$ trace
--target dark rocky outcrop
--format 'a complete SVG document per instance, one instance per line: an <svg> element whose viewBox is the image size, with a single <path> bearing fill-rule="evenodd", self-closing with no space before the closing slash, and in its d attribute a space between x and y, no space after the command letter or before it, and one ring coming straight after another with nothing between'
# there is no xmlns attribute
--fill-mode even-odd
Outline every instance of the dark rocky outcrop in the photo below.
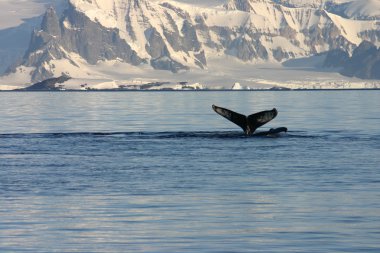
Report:
<svg viewBox="0 0 380 253"><path fill-rule="evenodd" d="M372 43L367 41L363 41L353 52L352 56L349 57L348 53L341 49L333 50L328 53L325 61L323 66L328 67L341 68L340 73L345 76L354 77L365 79L380 79L380 48L378 48Z"/></svg>
<svg viewBox="0 0 380 253"><path fill-rule="evenodd" d="M34 30L28 49L24 57L23 65L37 68L31 73L32 81L40 81L54 76L53 69L55 67L48 63L52 60L67 59L75 66L76 64L68 54L72 52L78 54L91 64L95 64L100 60L109 60L119 58L128 63L134 65L138 65L144 62L131 48L126 41L120 38L118 29L103 28L100 24L92 22L89 18L82 13L78 12L71 6L66 11L63 19L60 20L53 8L49 8L44 15L40 30Z"/></svg>
<svg viewBox="0 0 380 253"><path fill-rule="evenodd" d="M353 52L352 56L347 62L344 66L343 71L342 69L341 74L352 77L356 77L366 79L375 79L379 72L376 73L377 66L380 62L380 50L373 44L367 41L363 41Z"/></svg>
<svg viewBox="0 0 380 253"><path fill-rule="evenodd" d="M71 77L64 75L61 76L57 78L50 78L45 80L41 82L36 83L30 86L23 89L21 90L26 91L56 91L61 90L61 87L57 86L57 84L61 84L65 82L70 79L71 79Z"/></svg>
<svg viewBox="0 0 380 253"><path fill-rule="evenodd" d="M344 50L342 49L336 49L328 52L325 60L323 66L329 68L341 68L347 63L350 58L349 54Z"/></svg>

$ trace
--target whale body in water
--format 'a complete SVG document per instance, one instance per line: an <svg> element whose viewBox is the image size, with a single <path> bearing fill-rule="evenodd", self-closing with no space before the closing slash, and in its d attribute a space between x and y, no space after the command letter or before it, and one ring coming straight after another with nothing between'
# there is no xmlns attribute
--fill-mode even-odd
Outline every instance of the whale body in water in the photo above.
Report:
<svg viewBox="0 0 380 253"><path fill-rule="evenodd" d="M212 107L215 112L229 120L242 128L246 135L252 135L256 130L258 128L269 122L277 116L278 112L275 107L271 110L263 111L246 116L225 108L219 107L213 104ZM259 133L256 135L274 135L283 132L287 132L287 127L279 127L281 128L270 129L269 131Z"/></svg>

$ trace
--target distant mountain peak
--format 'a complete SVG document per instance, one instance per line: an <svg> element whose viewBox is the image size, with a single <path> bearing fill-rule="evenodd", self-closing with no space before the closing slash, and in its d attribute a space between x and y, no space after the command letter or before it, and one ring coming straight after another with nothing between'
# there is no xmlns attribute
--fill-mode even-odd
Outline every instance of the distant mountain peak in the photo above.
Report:
<svg viewBox="0 0 380 253"><path fill-rule="evenodd" d="M41 29L47 33L53 36L61 36L61 31L59 23L59 19L56 12L54 7L52 6L50 6L47 10L43 18L41 26Z"/></svg>
<svg viewBox="0 0 380 253"><path fill-rule="evenodd" d="M254 10L254 8L253 6L258 3L273 3L272 0L230 0L224 5L227 10L238 10L246 12L250 12L250 11Z"/></svg>

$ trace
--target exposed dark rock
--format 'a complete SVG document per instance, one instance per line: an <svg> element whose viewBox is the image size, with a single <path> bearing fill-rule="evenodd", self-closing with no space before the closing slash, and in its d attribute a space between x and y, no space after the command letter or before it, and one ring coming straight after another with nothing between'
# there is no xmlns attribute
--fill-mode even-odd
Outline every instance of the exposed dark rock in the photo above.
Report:
<svg viewBox="0 0 380 253"><path fill-rule="evenodd" d="M373 44L367 41L363 41L354 51L352 56L347 62L344 66L343 71L342 69L341 74L352 77L356 77L366 79L376 79L380 76L379 72L380 58L380 50Z"/></svg>
<svg viewBox="0 0 380 253"><path fill-rule="evenodd" d="M23 89L21 90L28 91L57 91L61 89L60 87L57 87L57 84L61 84L65 82L70 79L71 79L71 77L64 75L61 76L57 78L53 78L47 79L41 82L36 83L30 86Z"/></svg>
<svg viewBox="0 0 380 253"><path fill-rule="evenodd" d="M206 58L204 51L203 50L197 54L194 55L196 59L195 64L196 64L201 68L205 68L203 67L207 65Z"/></svg>
<svg viewBox="0 0 380 253"><path fill-rule="evenodd" d="M95 64L100 60L110 60L118 58L134 65L138 65L144 62L131 48L126 41L120 38L118 30L106 28L97 23L92 22L89 18L82 13L78 12L71 6L66 11L63 19L60 21L53 8L49 8L45 14L41 26L41 30L35 30L32 35L29 47L24 57L23 65L37 68L31 73L32 81L39 81L55 76L50 62L51 60L68 59L74 66L76 64L67 53L73 52L78 54L91 64Z"/></svg>
<svg viewBox="0 0 380 253"><path fill-rule="evenodd" d="M350 58L349 54L345 51L341 49L337 49L329 51L327 55L323 65L324 67L333 68L341 68L347 63Z"/></svg>
<svg viewBox="0 0 380 253"><path fill-rule="evenodd" d="M248 12L251 10L251 5L250 7L249 1L245 0L230 0L225 6L226 9L233 10L238 10Z"/></svg>
<svg viewBox="0 0 380 253"><path fill-rule="evenodd" d="M273 50L272 53L274 58L278 61L282 61L283 59L287 59L291 58L291 57L288 52L284 51L282 48L278 47L278 48Z"/></svg>
<svg viewBox="0 0 380 253"><path fill-rule="evenodd" d="M380 79L380 47L379 49L373 44L367 41L363 41L353 52L352 57L349 57L348 53L341 49L332 50L328 53L323 66L328 67L341 68L340 74L351 77L356 77L364 79Z"/></svg>
<svg viewBox="0 0 380 253"><path fill-rule="evenodd" d="M48 34L52 36L56 36L60 37L61 35L61 30L59 22L59 19L56 12L54 8L50 7L51 8L48 8L43 18L41 25L41 29Z"/></svg>
<svg viewBox="0 0 380 253"><path fill-rule="evenodd" d="M146 46L146 49L150 56L154 59L168 55L168 50L162 38L155 28L150 28L145 31L145 35L147 39L148 43Z"/></svg>
<svg viewBox="0 0 380 253"><path fill-rule="evenodd" d="M122 59L126 62L136 65L142 64L143 60L137 56L136 52L132 50L125 40L120 38L119 31L118 29L105 28L98 23L92 21L82 13L78 12L72 7L66 12L64 21L68 26L64 26L61 44L69 51L75 52L79 54L91 64L95 64L100 60L110 60L118 58Z"/></svg>
<svg viewBox="0 0 380 253"><path fill-rule="evenodd" d="M184 36L183 39L183 43L182 43L185 50L186 51L199 51L201 47L200 43L197 36L196 31L194 27L189 21L185 20L182 27L181 32L182 32Z"/></svg>
<svg viewBox="0 0 380 253"><path fill-rule="evenodd" d="M151 60L151 64L155 69L166 70L170 69L172 72L176 73L180 71L181 70L185 70L189 68L179 63L166 56L164 56L162 57Z"/></svg>

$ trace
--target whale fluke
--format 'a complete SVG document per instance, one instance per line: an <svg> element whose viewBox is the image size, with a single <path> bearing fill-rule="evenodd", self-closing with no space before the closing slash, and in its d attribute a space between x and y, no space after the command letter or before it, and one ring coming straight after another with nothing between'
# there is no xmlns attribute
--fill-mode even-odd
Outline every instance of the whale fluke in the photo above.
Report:
<svg viewBox="0 0 380 253"><path fill-rule="evenodd" d="M247 116L238 113L225 108L219 107L215 105L212 105L212 107L215 112L229 120L242 128L247 135L252 135L255 131L258 128L262 126L270 121L276 117L278 113L276 109L274 107L272 110L264 111L252 114L247 117Z"/></svg>

